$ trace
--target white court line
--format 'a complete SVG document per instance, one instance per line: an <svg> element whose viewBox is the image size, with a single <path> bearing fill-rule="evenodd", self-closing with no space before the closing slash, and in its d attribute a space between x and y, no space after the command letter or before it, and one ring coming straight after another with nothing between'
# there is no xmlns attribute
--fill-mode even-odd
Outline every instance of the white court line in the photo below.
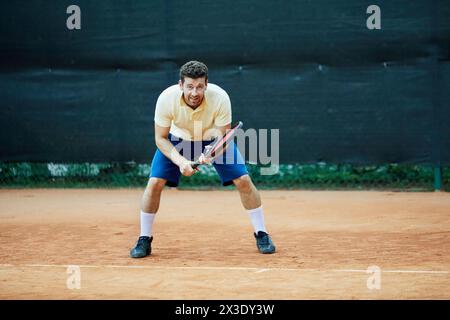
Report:
<svg viewBox="0 0 450 320"><path fill-rule="evenodd" d="M268 268L246 267L221 267L203 266L205 267L197 266L143 266L121 265L66 265L34 264L20 264L16 265L12 264L0 264L0 267L31 267L54 268L67 268L70 266L77 266L81 268L107 268L130 269L156 269L179 270L218 270L241 271L252 271L259 273L273 271L321 272L333 272L356 273L366 273L369 271L362 269L318 269L296 268ZM383 273L390 273L435 274L450 274L450 271L442 270L393 270L385 269L387 270L379 269Z"/></svg>
<svg viewBox="0 0 450 320"><path fill-rule="evenodd" d="M268 271L270 271L270 269L264 268L265 269L261 269L257 271L256 272L256 273L260 273Z"/></svg>
<svg viewBox="0 0 450 320"><path fill-rule="evenodd" d="M450 271L444 271L446 270L441 271L433 270L386 270L380 269L381 272L386 273L414 273L433 274L450 274ZM336 269L335 272L353 272L358 273L356 272L363 273L367 273L367 270L353 269Z"/></svg>

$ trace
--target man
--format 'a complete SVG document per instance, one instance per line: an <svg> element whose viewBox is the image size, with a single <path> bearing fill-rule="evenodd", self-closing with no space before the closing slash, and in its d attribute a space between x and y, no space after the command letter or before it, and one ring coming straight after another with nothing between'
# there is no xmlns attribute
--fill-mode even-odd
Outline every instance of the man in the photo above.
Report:
<svg viewBox="0 0 450 320"><path fill-rule="evenodd" d="M212 135L223 135L231 125L231 102L226 92L218 86L208 82L208 70L206 65L197 61L189 61L181 67L179 83L168 88L162 92L157 100L154 119L155 123L155 139L157 150L152 161L150 178L142 198L140 218L141 229L140 236L135 246L130 252L131 258L140 258L151 254L151 243L153 239L152 228L154 219L159 207L161 194L165 185L177 187L181 173L185 176L191 176L198 170L192 168L194 158L200 156L195 154L195 149L202 149L212 141ZM276 248L267 232L264 222L264 216L259 193L249 176L241 155L235 144L231 143L225 152L224 159L231 153L236 161L216 161L212 163L220 177L224 186L234 184L239 192L242 204L250 216L254 229L257 248L262 253L274 253ZM201 153L200 161L206 164L206 160Z"/></svg>

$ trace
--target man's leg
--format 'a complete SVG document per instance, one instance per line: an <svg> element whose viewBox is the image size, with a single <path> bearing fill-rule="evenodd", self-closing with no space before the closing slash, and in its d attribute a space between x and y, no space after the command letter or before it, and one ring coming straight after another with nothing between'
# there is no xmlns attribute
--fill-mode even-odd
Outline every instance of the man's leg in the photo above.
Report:
<svg viewBox="0 0 450 320"><path fill-rule="evenodd" d="M140 236L134 248L131 249L130 254L131 258L141 258L151 254L151 243L153 239L153 235L152 228L155 216L159 208L161 194L167 181L166 179L151 177L148 182L147 186L142 197L140 217Z"/></svg>
<svg viewBox="0 0 450 320"><path fill-rule="evenodd" d="M161 194L167 181L164 179L159 178L151 177L148 182L147 186L142 197L141 206L141 232L140 236L145 236L152 237L152 227L154 218L159 208Z"/></svg>
<svg viewBox="0 0 450 320"><path fill-rule="evenodd" d="M249 175L246 174L238 178L233 180L233 182L239 192L241 199L243 205L246 210L251 210L257 208L261 206L261 200L259 192L254 185Z"/></svg>
<svg viewBox="0 0 450 320"><path fill-rule="evenodd" d="M244 160L238 149L234 143L231 143L225 153L222 159L224 161L220 164L216 162L213 162L214 167L219 175L224 186L234 184L239 192L242 204L247 211L251 219L253 227L255 231L254 235L256 239L257 248L262 253L273 253L276 249L270 237L267 233L264 221L263 209L261 205L261 200L259 192L254 185L247 171ZM232 161L227 161L229 154Z"/></svg>
<svg viewBox="0 0 450 320"><path fill-rule="evenodd" d="M249 175L244 175L232 181L238 190L240 195L242 204L249 214L255 233L254 233L257 243L258 250L262 253L274 253L276 248L267 232L265 225L263 209L261 205L261 200L259 192L254 185Z"/></svg>
<svg viewBox="0 0 450 320"><path fill-rule="evenodd" d="M161 194L166 184L167 180L160 178L151 177L149 180L143 195L141 203L141 210L145 212L151 212L156 214L159 208Z"/></svg>

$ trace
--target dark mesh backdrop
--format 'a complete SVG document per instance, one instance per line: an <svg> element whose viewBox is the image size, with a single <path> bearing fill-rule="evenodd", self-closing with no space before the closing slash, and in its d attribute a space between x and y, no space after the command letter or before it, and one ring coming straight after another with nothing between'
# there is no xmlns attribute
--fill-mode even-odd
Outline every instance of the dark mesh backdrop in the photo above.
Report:
<svg viewBox="0 0 450 320"><path fill-rule="evenodd" d="M367 8L373 2L356 0L278 1L249 1L233 3L226 1L199 1L194 4L183 1L86 1L5 1L0 12L0 162L89 162L132 161L148 163L155 149L153 138L154 105L160 92L178 80L178 69L185 61L193 59L204 61L210 67L210 81L225 88L231 97L234 120L242 120L247 128L280 128L280 162L314 163L321 161L335 163L371 164L389 163L450 164L450 62L450 1L376 1L381 10L381 30L366 29ZM81 7L81 30L66 29L67 8L71 3Z"/></svg>

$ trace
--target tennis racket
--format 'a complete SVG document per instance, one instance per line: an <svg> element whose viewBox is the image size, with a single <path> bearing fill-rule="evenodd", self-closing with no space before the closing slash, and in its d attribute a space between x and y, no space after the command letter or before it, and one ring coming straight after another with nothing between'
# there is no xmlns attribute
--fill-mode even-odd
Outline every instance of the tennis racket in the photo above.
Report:
<svg viewBox="0 0 450 320"><path fill-rule="evenodd" d="M215 139L214 142L206 146L204 152L204 156L210 163L216 158L224 153L229 144L233 139L238 129L240 129L244 124L240 121L235 124L229 129L228 129L224 135ZM197 160L191 165L193 169L196 169L201 163Z"/></svg>

